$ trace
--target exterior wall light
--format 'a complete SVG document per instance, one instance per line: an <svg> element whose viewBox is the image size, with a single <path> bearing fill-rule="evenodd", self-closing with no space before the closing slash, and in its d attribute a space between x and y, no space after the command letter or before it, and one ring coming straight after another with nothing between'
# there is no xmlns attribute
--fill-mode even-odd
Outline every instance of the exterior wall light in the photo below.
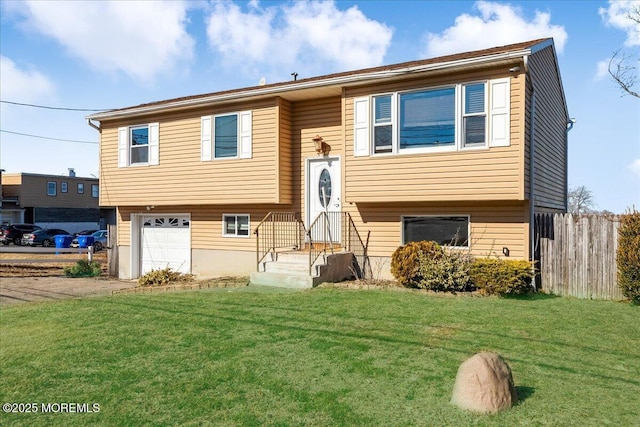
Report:
<svg viewBox="0 0 640 427"><path fill-rule="evenodd" d="M326 155L328 150L328 147L321 136L317 135L313 138L313 140L315 149L318 155Z"/></svg>

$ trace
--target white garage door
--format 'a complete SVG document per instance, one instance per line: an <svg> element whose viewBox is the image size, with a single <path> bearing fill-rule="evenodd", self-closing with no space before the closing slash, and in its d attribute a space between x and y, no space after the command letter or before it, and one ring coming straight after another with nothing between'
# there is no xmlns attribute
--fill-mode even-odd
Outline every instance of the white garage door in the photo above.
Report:
<svg viewBox="0 0 640 427"><path fill-rule="evenodd" d="M141 275L145 274L153 269L163 269L168 267L175 271L190 273L191 262L190 225L189 215L145 215L141 222Z"/></svg>

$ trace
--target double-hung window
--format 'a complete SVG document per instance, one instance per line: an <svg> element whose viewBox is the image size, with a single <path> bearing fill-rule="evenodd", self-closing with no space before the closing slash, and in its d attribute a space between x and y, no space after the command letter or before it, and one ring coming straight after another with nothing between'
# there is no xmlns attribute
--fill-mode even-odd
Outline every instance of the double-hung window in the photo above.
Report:
<svg viewBox="0 0 640 427"><path fill-rule="evenodd" d="M454 84L445 86L382 94L354 99L354 156L367 156L371 154L405 154L444 151L455 151L467 149L509 146L509 78L484 81Z"/></svg>
<svg viewBox="0 0 640 427"><path fill-rule="evenodd" d="M47 181L47 195L50 196L56 196L57 194L57 183L53 181L49 181L48 183Z"/></svg>
<svg viewBox="0 0 640 427"><path fill-rule="evenodd" d="M217 159L251 158L252 154L251 139L252 141L252 115L251 111L245 111L243 112L201 117L201 160L205 161Z"/></svg>
<svg viewBox="0 0 640 427"><path fill-rule="evenodd" d="M137 126L130 128L130 139L129 137L130 144L129 148L130 150L130 164L148 164L149 136L149 130L148 126Z"/></svg>
<svg viewBox="0 0 640 427"><path fill-rule="evenodd" d="M243 214L223 214L223 235L231 237L249 237L249 223L250 225L249 215Z"/></svg>
<svg viewBox="0 0 640 427"><path fill-rule="evenodd" d="M462 142L464 147L482 147L486 145L487 128L486 105L486 83L462 85L463 95L463 138Z"/></svg>
<svg viewBox="0 0 640 427"><path fill-rule="evenodd" d="M118 133L118 167L153 165L159 164L159 123L151 123L119 128Z"/></svg>
<svg viewBox="0 0 640 427"><path fill-rule="evenodd" d="M373 128L374 150L375 153L391 153L393 148L392 116L393 106L392 108L393 100L392 95L381 95L373 98L374 112Z"/></svg>

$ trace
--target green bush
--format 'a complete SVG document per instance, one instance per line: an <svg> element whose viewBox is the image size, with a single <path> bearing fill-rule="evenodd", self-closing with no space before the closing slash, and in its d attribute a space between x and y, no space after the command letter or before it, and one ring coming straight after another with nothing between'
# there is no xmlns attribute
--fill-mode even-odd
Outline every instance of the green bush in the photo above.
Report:
<svg viewBox="0 0 640 427"><path fill-rule="evenodd" d="M459 292L470 291L472 288L469 272L471 263L471 257L466 253L455 251L445 252L439 257L430 257L421 252L419 255L419 274L421 278L417 284L419 288L437 291L450 292L454 293Z"/></svg>
<svg viewBox="0 0 640 427"><path fill-rule="evenodd" d="M634 211L621 215L621 223L618 232L617 265L618 272L617 273L618 285L621 289L624 295L636 304L640 304L640 212Z"/></svg>
<svg viewBox="0 0 640 427"><path fill-rule="evenodd" d="M391 264L391 273L401 286L410 287L417 287L422 278L420 275L420 256L433 259L441 257L444 252L440 245L432 241L421 241L419 242L410 242L397 248L392 255Z"/></svg>
<svg viewBox="0 0 640 427"><path fill-rule="evenodd" d="M526 294L533 291L532 282L535 276L534 264L532 262L523 260L507 260L499 259L479 258L474 260L471 265L470 272L471 280L474 286L479 289L481 293L489 295L513 295Z"/></svg>
<svg viewBox="0 0 640 427"><path fill-rule="evenodd" d="M139 278L138 281L139 286L159 286L166 285L177 282L187 282L193 280L193 275L181 273L173 270L169 267L164 269L152 270Z"/></svg>
<svg viewBox="0 0 640 427"><path fill-rule="evenodd" d="M65 267L63 271L67 277L95 277L101 275L101 268L100 264L94 261L90 262L84 260L78 260L76 264L70 267Z"/></svg>

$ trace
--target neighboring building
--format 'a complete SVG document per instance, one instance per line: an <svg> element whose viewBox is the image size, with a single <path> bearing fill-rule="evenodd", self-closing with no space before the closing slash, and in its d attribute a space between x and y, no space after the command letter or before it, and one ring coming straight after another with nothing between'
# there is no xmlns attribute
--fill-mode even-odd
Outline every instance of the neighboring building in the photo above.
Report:
<svg viewBox="0 0 640 427"><path fill-rule="evenodd" d="M171 266L203 276L245 274L257 270L256 238L253 232L269 212L295 212L307 228L323 212L347 212L363 239L369 234L368 253L375 270L388 277L388 261L395 248L410 240L432 239L468 249L476 256L496 255L528 260L532 255L532 217L536 213L566 211L568 114L552 38L436 58L234 90L155 102L91 115L87 119L100 122L101 205L117 207L120 278L135 278L149 269ZM339 234L344 223L335 225L334 236Z"/></svg>
<svg viewBox="0 0 640 427"><path fill-rule="evenodd" d="M115 223L115 216L112 208L101 210L98 205L99 199L99 182L97 178L76 177L74 172L71 168L68 176L25 173L2 173L2 214L1 222L9 224L18 223L33 223L42 227L59 228L72 232L76 232L87 229L103 229L107 223Z"/></svg>

